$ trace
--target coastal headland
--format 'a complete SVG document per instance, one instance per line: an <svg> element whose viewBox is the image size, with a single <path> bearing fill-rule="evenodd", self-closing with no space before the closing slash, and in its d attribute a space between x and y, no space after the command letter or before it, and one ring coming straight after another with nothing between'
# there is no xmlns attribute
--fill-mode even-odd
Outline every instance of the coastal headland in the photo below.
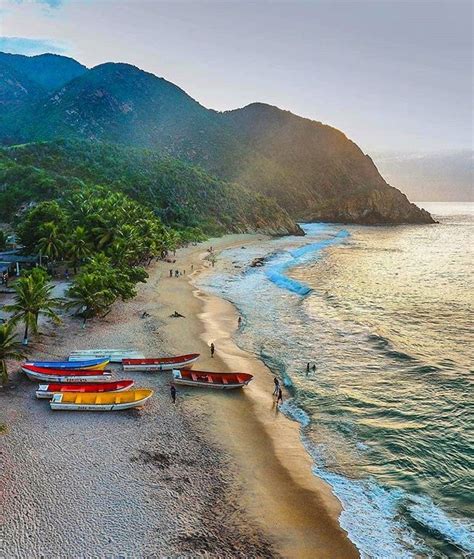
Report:
<svg viewBox="0 0 474 559"><path fill-rule="evenodd" d="M155 395L142 410L106 414L51 412L45 401L34 401L34 384L13 371L11 387L0 392L0 423L4 424L0 458L3 481L0 493L1 557L240 557L351 558L359 554L337 522L341 507L328 486L311 473L311 460L299 441L299 426L280 413L272 400L272 372L256 357L239 349L231 337L237 326L238 313L230 303L201 291L194 283L200 273L212 273L224 265L218 258L214 268L204 259L211 244L217 254L226 247L247 245L262 237L254 235L230 235L176 251L176 263L156 262L149 269L149 279L132 302L115 304L110 314L81 328L80 322L66 315L62 326L43 328L44 334L31 350L35 358L63 358L73 349L96 347L134 347L148 356L200 352L199 368L210 370L240 370L254 374L254 380L245 390L226 393L179 388L176 406L171 403L169 392L171 377L168 373L125 373L117 369L114 376L134 378L136 385L155 389ZM210 341L216 345L216 355L212 360L209 351ZM170 277L170 269L186 272L179 277ZM183 318L171 317L176 310Z"/></svg>

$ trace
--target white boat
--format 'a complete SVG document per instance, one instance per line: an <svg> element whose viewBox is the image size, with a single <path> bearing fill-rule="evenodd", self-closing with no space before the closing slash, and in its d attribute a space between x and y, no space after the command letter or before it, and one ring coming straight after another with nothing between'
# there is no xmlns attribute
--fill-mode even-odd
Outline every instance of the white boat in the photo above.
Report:
<svg viewBox="0 0 474 559"><path fill-rule="evenodd" d="M71 361L80 361L86 359L107 359L111 362L120 363L125 359L143 359L144 355L136 350L128 349L87 349L85 350L76 350L70 353L68 360Z"/></svg>

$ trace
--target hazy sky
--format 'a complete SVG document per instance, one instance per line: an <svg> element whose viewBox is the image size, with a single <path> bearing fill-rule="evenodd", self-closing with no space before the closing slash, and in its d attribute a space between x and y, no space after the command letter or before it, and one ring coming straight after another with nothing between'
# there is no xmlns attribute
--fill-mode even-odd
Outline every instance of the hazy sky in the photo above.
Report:
<svg viewBox="0 0 474 559"><path fill-rule="evenodd" d="M51 51L72 56L90 67L106 61L129 62L174 82L207 107L223 110L239 107L254 101L267 102L339 128L369 153L387 150L426 151L472 148L472 5L471 1L387 0L253 2L239 1L218 2L201 0L168 2L135 0L0 0L0 50L30 54Z"/></svg>

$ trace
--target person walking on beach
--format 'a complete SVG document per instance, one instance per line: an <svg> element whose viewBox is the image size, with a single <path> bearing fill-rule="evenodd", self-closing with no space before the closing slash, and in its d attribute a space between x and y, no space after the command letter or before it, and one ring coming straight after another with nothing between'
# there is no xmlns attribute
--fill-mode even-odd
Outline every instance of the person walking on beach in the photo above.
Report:
<svg viewBox="0 0 474 559"><path fill-rule="evenodd" d="M282 404L283 404L283 399L282 390L280 386L279 386L278 390L277 399L277 405Z"/></svg>
<svg viewBox="0 0 474 559"><path fill-rule="evenodd" d="M211 342L210 347L211 358L213 358L214 357L215 349L214 343Z"/></svg>
<svg viewBox="0 0 474 559"><path fill-rule="evenodd" d="M278 378L276 377L274 377L274 387L273 396L277 396L280 388L280 383Z"/></svg>
<svg viewBox="0 0 474 559"><path fill-rule="evenodd" d="M174 384L171 384L170 391L172 402L174 405L176 402L176 388Z"/></svg>

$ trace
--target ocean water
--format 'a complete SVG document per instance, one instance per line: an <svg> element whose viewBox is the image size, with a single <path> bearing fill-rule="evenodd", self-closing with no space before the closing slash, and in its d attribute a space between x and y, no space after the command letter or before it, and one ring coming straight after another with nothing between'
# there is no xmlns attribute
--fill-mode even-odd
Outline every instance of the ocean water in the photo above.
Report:
<svg viewBox="0 0 474 559"><path fill-rule="evenodd" d="M472 284L474 225L474 204L421 204L438 218L440 225L422 226L374 227L305 224L306 238L286 237L243 248L228 250L221 256L233 264L231 272L203 279L203 287L233 301L245 320L235 339L238 345L259 355L284 381L291 397L283 404L282 411L301 424L301 441L314 460L314 473L327 481L344 506L340 521L364 557L377 558L427 557L440 558L474 557L474 467L474 436ZM264 267L247 267L254 257L265 257ZM317 365L315 371L306 372L306 362Z"/></svg>

